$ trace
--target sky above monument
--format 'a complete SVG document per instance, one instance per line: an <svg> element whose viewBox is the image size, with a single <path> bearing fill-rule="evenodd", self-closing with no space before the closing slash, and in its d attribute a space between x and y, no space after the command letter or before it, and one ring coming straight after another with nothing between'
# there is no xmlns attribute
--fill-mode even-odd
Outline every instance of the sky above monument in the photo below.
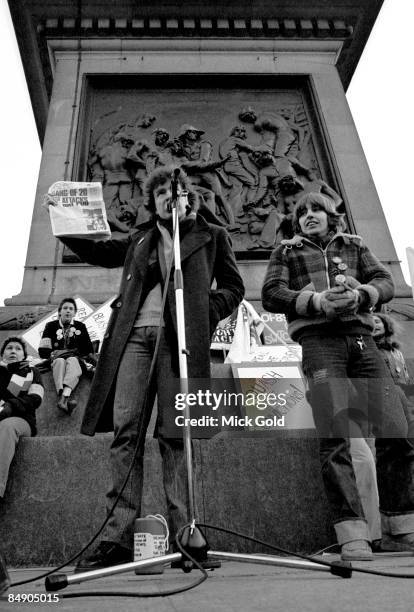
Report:
<svg viewBox="0 0 414 612"><path fill-rule="evenodd" d="M413 57L411 25L414 19L414 3L401 0L385 0L378 18L348 90L347 97L384 211L405 277L409 281L405 250L409 246L414 247L414 204L410 188L413 160L411 145L414 141L414 123L412 119L413 97L413 79L410 61ZM0 210L0 262L1 269L0 306L4 299L20 293L21 288L41 153L28 92L12 24L6 0L0 1L0 51L2 59L2 94L0 98L0 133L2 137L0 172L0 182L3 195Z"/></svg>

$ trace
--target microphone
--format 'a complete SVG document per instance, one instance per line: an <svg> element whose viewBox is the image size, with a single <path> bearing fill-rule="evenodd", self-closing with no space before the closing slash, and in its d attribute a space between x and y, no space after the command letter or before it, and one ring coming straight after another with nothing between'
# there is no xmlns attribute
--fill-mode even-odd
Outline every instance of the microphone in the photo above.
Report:
<svg viewBox="0 0 414 612"><path fill-rule="evenodd" d="M175 168L174 173L173 171L172 186L172 196L173 200L177 200L178 194L178 178L180 174L180 168Z"/></svg>
<svg viewBox="0 0 414 612"><path fill-rule="evenodd" d="M180 174L180 168L175 168L173 173L173 177L171 181L172 201L172 202L176 203L178 198L178 178ZM167 207L168 212L172 213L172 206L171 202L170 202Z"/></svg>

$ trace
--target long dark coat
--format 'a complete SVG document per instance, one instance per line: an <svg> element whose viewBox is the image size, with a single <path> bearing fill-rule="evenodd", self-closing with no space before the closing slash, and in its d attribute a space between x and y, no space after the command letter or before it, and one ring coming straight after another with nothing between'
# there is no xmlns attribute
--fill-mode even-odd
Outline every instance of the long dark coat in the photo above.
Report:
<svg viewBox="0 0 414 612"><path fill-rule="evenodd" d="M184 286L184 305L186 325L186 342L189 353L188 362L188 375L192 378L210 378L210 340L218 321L227 316L235 309L243 298L244 288L235 260L226 231L221 227L209 224L198 215L194 226L181 238L181 251ZM107 329L80 432L91 436L97 431L108 429L108 411L112 409L113 390L120 361L143 298L142 294L148 272L149 255L157 243L159 232L156 227L147 225L138 230L134 235L116 240L96 242L80 239L64 239L65 244L89 263L105 267L124 267L119 294L112 304L113 311ZM169 282L168 305L176 335L176 313L173 283ZM215 278L218 287L212 291L211 286Z"/></svg>

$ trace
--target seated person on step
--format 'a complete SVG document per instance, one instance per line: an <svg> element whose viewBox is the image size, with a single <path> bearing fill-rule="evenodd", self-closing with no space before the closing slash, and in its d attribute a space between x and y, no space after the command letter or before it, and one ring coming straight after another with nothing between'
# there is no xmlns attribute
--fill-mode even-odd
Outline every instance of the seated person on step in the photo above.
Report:
<svg viewBox="0 0 414 612"><path fill-rule="evenodd" d="M10 467L20 436L36 436L36 419L35 412L42 402L44 390L40 374L37 369L26 361L27 355L26 345L20 337L11 336L3 343L0 354L1 358L0 365L0 499L4 496Z"/></svg>
<svg viewBox="0 0 414 612"><path fill-rule="evenodd" d="M77 404L76 400L70 399L72 392L76 387L82 374L87 370L86 357L89 362L93 362L93 347L86 326L81 322L74 319L77 311L76 301L72 298L63 298L58 307L59 318L46 324L39 347L39 355L43 358L50 358L55 386L59 397L57 405L58 409L70 415L73 411Z"/></svg>

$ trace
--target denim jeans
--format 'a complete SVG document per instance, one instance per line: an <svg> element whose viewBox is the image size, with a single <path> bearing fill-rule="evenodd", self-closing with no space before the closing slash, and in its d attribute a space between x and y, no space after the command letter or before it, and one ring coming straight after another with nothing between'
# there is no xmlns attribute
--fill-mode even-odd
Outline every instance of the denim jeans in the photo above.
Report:
<svg viewBox="0 0 414 612"><path fill-rule="evenodd" d="M414 449L406 439L406 427L401 406L387 404L389 384L383 360L371 336L319 336L304 336L301 341L303 352L303 369L309 383L310 397L314 418L320 441L320 455L323 482L333 515L334 523L351 520L365 519L349 451L349 426L352 419L359 424L364 435L368 434L370 427L376 436L377 472L381 512L392 515L414 513Z"/></svg>
<svg viewBox="0 0 414 612"><path fill-rule="evenodd" d="M134 520L140 516L143 481L143 461L146 433L152 410L155 395L158 394L158 439L162 458L163 480L167 503L170 534L175 535L179 527L188 522L188 497L187 472L182 439L167 439L162 436L162 426L167 414L173 414L173 399L171 395L171 381L176 378L171 366L171 353L162 331L158 357L153 382L149 391L149 400L144 407L144 395L148 381L150 366L156 343L157 327L140 327L133 329L127 343L119 368L116 383L114 403L114 439L111 446L110 456L112 475L112 487L107 495L107 512L111 508L121 488L133 457L137 442L139 449L135 464L127 484L114 511L104 531L103 539L116 542L129 549L133 547L133 532Z"/></svg>

